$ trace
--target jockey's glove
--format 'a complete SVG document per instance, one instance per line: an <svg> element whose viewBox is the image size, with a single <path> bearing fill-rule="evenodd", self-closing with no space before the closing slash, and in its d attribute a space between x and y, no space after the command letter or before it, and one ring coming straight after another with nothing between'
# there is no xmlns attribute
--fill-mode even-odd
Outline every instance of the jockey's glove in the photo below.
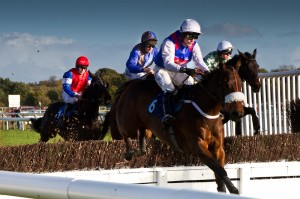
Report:
<svg viewBox="0 0 300 199"><path fill-rule="evenodd" d="M180 73L185 73L190 76L195 76L196 72L195 69L191 69L186 67L181 67L180 69Z"/></svg>
<svg viewBox="0 0 300 199"><path fill-rule="evenodd" d="M81 95L77 94L76 95L75 93L74 98L79 99L81 98Z"/></svg>

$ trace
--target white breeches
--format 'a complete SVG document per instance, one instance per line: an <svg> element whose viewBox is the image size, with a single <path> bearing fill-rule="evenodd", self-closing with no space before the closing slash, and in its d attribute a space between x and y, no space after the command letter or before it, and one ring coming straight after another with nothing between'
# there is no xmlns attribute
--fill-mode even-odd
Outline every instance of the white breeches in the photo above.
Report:
<svg viewBox="0 0 300 199"><path fill-rule="evenodd" d="M79 100L77 98L69 96L66 92L63 91L62 94L62 98L65 103L68 103L73 104L77 102Z"/></svg>
<svg viewBox="0 0 300 199"><path fill-rule="evenodd" d="M173 85L180 86L184 84L187 85L193 85L195 82L193 78L184 73L171 72L166 70L166 69L156 66L154 67L155 75L155 79L158 84L164 92L172 92L175 90L175 86Z"/></svg>

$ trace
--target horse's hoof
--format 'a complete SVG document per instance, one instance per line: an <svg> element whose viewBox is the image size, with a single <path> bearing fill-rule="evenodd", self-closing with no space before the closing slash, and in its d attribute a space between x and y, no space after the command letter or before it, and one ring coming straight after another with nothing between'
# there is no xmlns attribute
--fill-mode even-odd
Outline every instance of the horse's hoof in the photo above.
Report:
<svg viewBox="0 0 300 199"><path fill-rule="evenodd" d="M134 156L137 157L142 156L146 154L146 151L141 150L141 151L138 150L134 152Z"/></svg>
<svg viewBox="0 0 300 199"><path fill-rule="evenodd" d="M225 184L224 186L218 187L217 190L218 192L222 192L226 193L226 189Z"/></svg>
<svg viewBox="0 0 300 199"><path fill-rule="evenodd" d="M135 152L127 152L129 153L125 153L125 159L129 161L132 160L134 153Z"/></svg>
<svg viewBox="0 0 300 199"><path fill-rule="evenodd" d="M238 195L239 194L239 190L235 187L232 187L229 191L231 192L229 193L236 194Z"/></svg>

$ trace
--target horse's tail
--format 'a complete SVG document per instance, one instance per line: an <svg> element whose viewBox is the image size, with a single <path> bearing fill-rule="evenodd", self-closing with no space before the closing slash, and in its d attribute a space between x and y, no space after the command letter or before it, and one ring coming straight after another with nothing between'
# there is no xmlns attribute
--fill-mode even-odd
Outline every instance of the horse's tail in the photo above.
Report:
<svg viewBox="0 0 300 199"><path fill-rule="evenodd" d="M32 129L38 133L42 132L41 131L42 119L42 117L40 118L30 118L31 126Z"/></svg>
<svg viewBox="0 0 300 199"><path fill-rule="evenodd" d="M107 133L109 129L110 125L110 120L109 122L110 118L109 118L110 116L110 111L106 113L102 126L100 138L98 139L103 140Z"/></svg>

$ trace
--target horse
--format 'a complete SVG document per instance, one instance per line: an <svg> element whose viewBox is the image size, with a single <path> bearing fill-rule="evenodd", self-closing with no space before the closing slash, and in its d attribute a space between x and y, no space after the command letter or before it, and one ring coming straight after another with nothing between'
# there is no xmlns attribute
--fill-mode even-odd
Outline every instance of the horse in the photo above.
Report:
<svg viewBox="0 0 300 199"><path fill-rule="evenodd" d="M104 82L100 76L101 75L94 75L92 79L91 83L84 91L81 98L74 107L78 107L72 110L73 112L69 117L65 116L61 119L57 117L58 112L62 111L62 107L66 104L63 102L56 102L50 105L45 112L44 116L40 118L36 119L30 119L32 128L41 135L40 140L42 142L47 142L50 138L54 138L58 134L66 141L73 141L98 140L100 136L101 124L98 118L99 114L99 106L106 105L110 103L111 97L108 91L108 83Z"/></svg>
<svg viewBox="0 0 300 199"><path fill-rule="evenodd" d="M287 113L288 125L291 130L292 133L300 133L300 125L299 121L300 115L300 98L298 98L296 99L291 101L287 103L286 107Z"/></svg>
<svg viewBox="0 0 300 199"><path fill-rule="evenodd" d="M215 174L218 192L226 192L226 186L230 192L238 194L238 190L229 179L224 168L225 161L224 140L224 128L220 114L223 104L230 105L228 112L232 119L239 120L243 114L243 95L240 91L242 88L242 82L236 70L232 67L228 68L225 64L220 63L220 68L210 73L199 83L181 88L179 92L185 93L184 98L179 101L180 110L174 113L176 120L174 124L168 127L161 125L161 117L149 113L158 105L157 98L162 92L159 86L152 80L135 80L128 82L119 90L118 99L116 106L116 119L118 128L125 141L126 145L125 159L130 160L136 155L140 155L146 153L146 149L144 144L145 136L145 129L149 129L159 140L177 149L186 154L195 154L201 158L204 164L208 166ZM129 138L136 138L138 130L139 151L134 152ZM173 140L170 132L174 133L177 145L177 147ZM181 98L178 92L177 97Z"/></svg>
<svg viewBox="0 0 300 199"><path fill-rule="evenodd" d="M238 50L238 54L233 57L232 59L227 62L227 66L228 65L235 67L239 74L242 80L247 82L251 87L254 92L259 92L261 85L258 75L259 66L256 61L256 49L254 49L252 54L248 52L243 53ZM104 138L110 128L112 139L117 140L121 140L123 139L118 129L116 119L116 107L117 99L114 104L112 104L110 111L106 115L102 127L100 140ZM244 116L251 114L254 128L255 130L255 135L259 135L260 129L259 119L257 116L256 111L252 107L248 107L244 106ZM236 121L236 135L241 135L241 121ZM221 111L224 117L223 124L227 123L230 119L230 118L226 111ZM147 139L151 138L150 132L147 132Z"/></svg>
<svg viewBox="0 0 300 199"><path fill-rule="evenodd" d="M233 66L240 65L238 72L242 80L249 84L252 89L252 91L256 93L260 91L261 85L258 75L259 66L256 61L256 50L255 48L252 54L251 54L247 52L243 53L238 50L239 55L236 55L231 59L227 62L227 65L231 65ZM254 135L259 135L260 133L260 128L259 119L254 108L246 106L244 106L244 116L249 115L249 113L252 117L253 126L254 130L255 130ZM237 121L236 124L236 135L241 135L241 121ZM224 114L223 124L227 123L230 119L231 120L230 116L225 112L227 111L222 111L223 116Z"/></svg>

